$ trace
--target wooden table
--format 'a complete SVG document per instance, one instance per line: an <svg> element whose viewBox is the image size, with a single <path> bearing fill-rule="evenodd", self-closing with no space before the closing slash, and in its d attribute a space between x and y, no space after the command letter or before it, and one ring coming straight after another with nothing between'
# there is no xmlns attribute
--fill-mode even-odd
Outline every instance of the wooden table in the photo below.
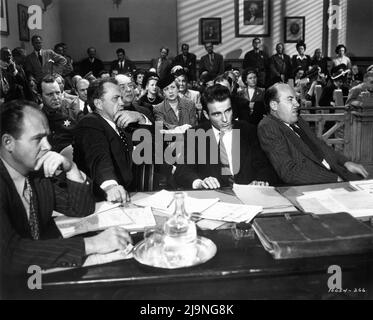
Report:
<svg viewBox="0 0 373 320"><path fill-rule="evenodd" d="M280 260L274 260L271 255L264 250L257 238L243 238L236 241L231 230L227 230L201 231L197 233L212 240L218 247L216 256L205 264L189 268L174 270L163 270L142 265L133 259L115 262L105 265L76 269L43 276L43 289L32 293L32 298L99 299L210 299L353 299L373 299L373 254L322 257L302 259ZM339 293L328 292L327 280L331 275L326 272L331 265L339 265L342 269L342 286L351 292ZM219 194L223 201L240 202L229 190ZM192 192L192 196L199 197L216 197L217 193L210 191L202 192ZM142 240L142 234L134 236L134 242ZM366 292L353 292L356 289L362 289Z"/></svg>

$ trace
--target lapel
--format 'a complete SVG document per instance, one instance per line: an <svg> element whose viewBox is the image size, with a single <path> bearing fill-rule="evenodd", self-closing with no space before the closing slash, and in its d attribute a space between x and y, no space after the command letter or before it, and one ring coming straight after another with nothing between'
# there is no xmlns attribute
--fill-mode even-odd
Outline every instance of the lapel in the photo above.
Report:
<svg viewBox="0 0 373 320"><path fill-rule="evenodd" d="M166 113L167 113L169 118L170 118L172 123L179 123L182 118L182 109L180 107L180 99L179 102L178 106L179 110L179 120L178 120L174 111L168 101L165 100L164 102L165 108Z"/></svg>
<svg viewBox="0 0 373 320"><path fill-rule="evenodd" d="M276 118L271 115L268 115L276 122L277 122L281 129L284 133L287 139L295 146L296 146L296 149L309 159L316 163L320 165L319 161L318 160L314 155L309 148L295 132L285 124L283 122ZM298 123L300 128L303 129L302 122Z"/></svg>
<svg viewBox="0 0 373 320"><path fill-rule="evenodd" d="M22 201L9 174L4 165L1 159L0 161L0 172L1 178L9 189L8 197L11 211L12 214L8 217L12 224L19 233L23 233L20 235L31 237L27 214ZM2 190L2 196L6 197L5 190Z"/></svg>

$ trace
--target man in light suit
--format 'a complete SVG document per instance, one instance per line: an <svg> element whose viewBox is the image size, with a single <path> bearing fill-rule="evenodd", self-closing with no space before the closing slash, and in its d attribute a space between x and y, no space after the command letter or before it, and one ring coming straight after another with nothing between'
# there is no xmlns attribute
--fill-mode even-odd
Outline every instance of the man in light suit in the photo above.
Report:
<svg viewBox="0 0 373 320"><path fill-rule="evenodd" d="M214 48L212 43L205 43L205 48L207 52L207 54L201 57L199 66L200 72L201 73L205 71L208 71L209 75L213 78L219 75L224 73L224 61L223 56L219 54L214 52Z"/></svg>
<svg viewBox="0 0 373 320"><path fill-rule="evenodd" d="M119 75L120 74L130 73L132 74L135 72L136 68L134 64L131 60L127 59L125 54L125 50L121 48L120 48L116 50L117 57L118 59L113 61L111 64L111 69L110 73L112 74L113 70L117 70Z"/></svg>
<svg viewBox="0 0 373 320"><path fill-rule="evenodd" d="M265 185L278 183L276 175L261 149L257 139L255 127L243 121L234 121L229 88L218 84L207 88L202 97L202 104L205 117L209 120L190 130L206 132L206 144L201 143L197 135L190 138L188 130L186 136L184 156L184 164L178 164L174 176L178 186L185 188L202 189L214 189L231 186L235 183ZM195 150L188 150L189 145L195 146ZM195 139L195 144L190 143L189 139ZM193 161L190 164L190 154Z"/></svg>
<svg viewBox="0 0 373 320"><path fill-rule="evenodd" d="M96 253L108 253L118 249L123 249L130 240L128 233L121 228L110 229L90 238L77 237L69 239L63 239L52 217L53 210L75 217L84 217L94 212L95 204L91 189L91 183L72 161L57 153L53 152L47 138L50 131L47 119L36 104L26 101L15 100L1 106L0 185L2 195L0 199L1 271L1 280L2 290L6 280L14 293L15 289L15 283L8 275L26 276L30 265L36 265L43 269L62 267L74 267L81 266L88 255Z"/></svg>
<svg viewBox="0 0 373 320"><path fill-rule="evenodd" d="M48 49L46 50L42 49L42 38L36 34L32 38L32 44L34 48L34 51L26 57L25 66L25 70L28 76L33 76L39 84L45 75L53 73L54 69L58 70L63 69L67 62L66 58L56 53L52 50Z"/></svg>
<svg viewBox="0 0 373 320"><path fill-rule="evenodd" d="M317 138L304 120L298 116L298 109L299 105L296 99L296 94L293 88L286 84L278 83L267 89L265 97L265 104L269 113L260 123L258 127L258 135L262 148L266 153L280 178L286 183L292 185L320 184L325 183L334 183L340 181L356 180L365 178L369 175L363 166L349 161L346 157L336 152L325 144L325 142Z"/></svg>
<svg viewBox="0 0 373 320"><path fill-rule="evenodd" d="M197 110L201 111L202 108L200 100L200 92L195 90L192 90L188 88L188 78L184 70L179 70L174 73L176 83L178 86L179 92L179 96L182 98L188 99L194 102L195 106L196 106Z"/></svg>

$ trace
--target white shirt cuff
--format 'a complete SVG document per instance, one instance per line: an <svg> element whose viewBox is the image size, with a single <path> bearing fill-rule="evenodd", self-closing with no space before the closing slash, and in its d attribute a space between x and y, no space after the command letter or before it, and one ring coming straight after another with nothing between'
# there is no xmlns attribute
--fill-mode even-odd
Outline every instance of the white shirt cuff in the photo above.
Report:
<svg viewBox="0 0 373 320"><path fill-rule="evenodd" d="M142 124L146 125L152 125L152 122L143 114L141 115L144 117L145 121L146 122Z"/></svg>
<svg viewBox="0 0 373 320"><path fill-rule="evenodd" d="M118 182L114 180L106 180L108 181L104 181L100 186L101 189L104 190L109 186L113 185L117 186L118 184Z"/></svg>
<svg viewBox="0 0 373 320"><path fill-rule="evenodd" d="M202 185L203 180L199 179L197 179L193 181L192 185L192 189L200 189Z"/></svg>

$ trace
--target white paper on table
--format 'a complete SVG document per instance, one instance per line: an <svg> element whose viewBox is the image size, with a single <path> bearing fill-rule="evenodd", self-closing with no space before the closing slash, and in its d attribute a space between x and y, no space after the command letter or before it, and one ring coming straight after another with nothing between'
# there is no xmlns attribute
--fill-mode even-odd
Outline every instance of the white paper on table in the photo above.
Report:
<svg viewBox="0 0 373 320"><path fill-rule="evenodd" d="M174 196L174 192L171 192L166 190L162 190L152 195L140 194L136 194L132 197L131 202L131 203L141 207L151 207L155 209L163 210L167 210L173 200Z"/></svg>
<svg viewBox="0 0 373 320"><path fill-rule="evenodd" d="M350 185L356 190L365 191L373 194L373 181L372 179L371 180L349 181Z"/></svg>
<svg viewBox="0 0 373 320"><path fill-rule="evenodd" d="M154 216L150 207L147 207L143 208L124 208L124 211L128 217L133 221L130 225L122 225L123 228L125 228L130 231L135 231L146 229L144 228L154 227L156 226L156 222Z"/></svg>
<svg viewBox="0 0 373 320"><path fill-rule="evenodd" d="M249 222L259 213L264 209L260 206L251 206L247 205L218 202L208 209L201 213L200 217L203 219L220 220L220 221L240 223L241 222Z"/></svg>
<svg viewBox="0 0 373 320"><path fill-rule="evenodd" d="M241 201L243 203L247 205L262 206L263 208L263 213L271 213L289 211L297 211L297 210L290 201L283 196L272 187L266 187L250 185L242 185L234 184L233 190L236 195Z"/></svg>

